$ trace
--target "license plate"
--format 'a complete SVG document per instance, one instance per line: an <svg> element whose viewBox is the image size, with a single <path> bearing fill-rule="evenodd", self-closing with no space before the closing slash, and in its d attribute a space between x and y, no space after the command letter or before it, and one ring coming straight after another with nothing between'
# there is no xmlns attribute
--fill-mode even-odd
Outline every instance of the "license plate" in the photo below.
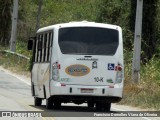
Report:
<svg viewBox="0 0 160 120"><path fill-rule="evenodd" d="M93 93L93 89L83 88L81 88L81 93Z"/></svg>

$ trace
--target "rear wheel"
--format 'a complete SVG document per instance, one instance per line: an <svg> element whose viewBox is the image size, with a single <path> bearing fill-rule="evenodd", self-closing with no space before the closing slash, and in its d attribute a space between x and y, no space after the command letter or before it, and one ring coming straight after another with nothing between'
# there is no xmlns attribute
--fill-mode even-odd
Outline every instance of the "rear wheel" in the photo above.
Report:
<svg viewBox="0 0 160 120"><path fill-rule="evenodd" d="M42 98L34 97L34 105L37 106L41 106L42 102Z"/></svg>
<svg viewBox="0 0 160 120"><path fill-rule="evenodd" d="M110 111L111 105L111 103L106 103L100 102L96 102L96 110L99 111Z"/></svg>
<svg viewBox="0 0 160 120"><path fill-rule="evenodd" d="M103 104L100 102L96 102L96 110L98 111L102 111Z"/></svg>
<svg viewBox="0 0 160 120"><path fill-rule="evenodd" d="M87 103L89 108L93 108L94 106L94 102L89 102Z"/></svg>
<svg viewBox="0 0 160 120"><path fill-rule="evenodd" d="M110 111L111 105L111 103L105 103L104 106L104 110L106 111Z"/></svg>
<svg viewBox="0 0 160 120"><path fill-rule="evenodd" d="M56 109L60 109L61 105L61 102L57 101L55 101L54 104L54 108Z"/></svg>
<svg viewBox="0 0 160 120"><path fill-rule="evenodd" d="M46 108L49 109L53 109L53 100L49 99L46 99Z"/></svg>

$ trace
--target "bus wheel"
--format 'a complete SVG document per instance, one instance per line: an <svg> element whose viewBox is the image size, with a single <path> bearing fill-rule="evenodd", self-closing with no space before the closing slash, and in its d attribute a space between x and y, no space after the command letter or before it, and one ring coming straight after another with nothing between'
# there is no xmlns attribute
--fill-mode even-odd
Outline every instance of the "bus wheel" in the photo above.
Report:
<svg viewBox="0 0 160 120"><path fill-rule="evenodd" d="M99 102L96 102L96 110L98 111L102 111L103 109L103 103Z"/></svg>
<svg viewBox="0 0 160 120"><path fill-rule="evenodd" d="M34 105L37 106L41 106L42 103L42 99L37 97L34 97Z"/></svg>
<svg viewBox="0 0 160 120"><path fill-rule="evenodd" d="M61 106L61 102L57 101L54 102L54 107L55 109L59 109Z"/></svg>
<svg viewBox="0 0 160 120"><path fill-rule="evenodd" d="M104 111L105 111L109 112L111 108L111 103L105 103L104 106Z"/></svg>
<svg viewBox="0 0 160 120"><path fill-rule="evenodd" d="M111 105L111 103L109 103L97 102L96 105L96 110L99 111L110 111Z"/></svg>
<svg viewBox="0 0 160 120"><path fill-rule="evenodd" d="M49 109L53 109L53 100L49 99L46 99L46 108Z"/></svg>
<svg viewBox="0 0 160 120"><path fill-rule="evenodd" d="M94 106L94 102L89 102L87 103L89 108L93 108Z"/></svg>

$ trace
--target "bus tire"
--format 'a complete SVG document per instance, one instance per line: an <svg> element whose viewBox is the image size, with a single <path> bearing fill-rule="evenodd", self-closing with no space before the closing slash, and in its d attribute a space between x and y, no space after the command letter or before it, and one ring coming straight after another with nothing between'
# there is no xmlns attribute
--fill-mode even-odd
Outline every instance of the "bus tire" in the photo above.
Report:
<svg viewBox="0 0 160 120"><path fill-rule="evenodd" d="M94 102L88 102L87 104L89 108L93 108L94 106Z"/></svg>
<svg viewBox="0 0 160 120"><path fill-rule="evenodd" d="M46 100L46 108L49 109L53 109L53 100L47 99Z"/></svg>
<svg viewBox="0 0 160 120"><path fill-rule="evenodd" d="M102 111L103 110L102 107L103 109L103 104L100 102L96 102L96 110L98 111Z"/></svg>
<svg viewBox="0 0 160 120"><path fill-rule="evenodd" d="M104 111L109 112L111 108L111 103L105 103L104 106Z"/></svg>
<svg viewBox="0 0 160 120"><path fill-rule="evenodd" d="M35 91L33 82L31 82L31 90L32 96L35 96Z"/></svg>
<svg viewBox="0 0 160 120"><path fill-rule="evenodd" d="M41 106L42 103L42 99L37 97L34 97L34 105L37 106Z"/></svg>
<svg viewBox="0 0 160 120"><path fill-rule="evenodd" d="M103 111L105 112L108 111L106 112L110 111L111 105L111 103L109 103L97 102L96 105L96 110L99 111Z"/></svg>
<svg viewBox="0 0 160 120"><path fill-rule="evenodd" d="M45 100L46 98L46 93L45 86L43 85L44 97Z"/></svg>
<svg viewBox="0 0 160 120"><path fill-rule="evenodd" d="M54 104L54 108L56 109L60 109L61 105L61 102L57 101L55 101Z"/></svg>

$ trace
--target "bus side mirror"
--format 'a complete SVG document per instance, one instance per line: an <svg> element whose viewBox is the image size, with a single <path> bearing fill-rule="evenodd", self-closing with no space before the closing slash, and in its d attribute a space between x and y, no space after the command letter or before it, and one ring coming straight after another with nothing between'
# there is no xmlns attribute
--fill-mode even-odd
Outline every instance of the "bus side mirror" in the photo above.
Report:
<svg viewBox="0 0 160 120"><path fill-rule="evenodd" d="M27 45L28 50L32 50L33 48L33 43L36 38L37 37L30 37L28 41L28 47Z"/></svg>
<svg viewBox="0 0 160 120"><path fill-rule="evenodd" d="M33 46L33 40L29 40L28 43L28 48L27 46L28 50L32 50Z"/></svg>

